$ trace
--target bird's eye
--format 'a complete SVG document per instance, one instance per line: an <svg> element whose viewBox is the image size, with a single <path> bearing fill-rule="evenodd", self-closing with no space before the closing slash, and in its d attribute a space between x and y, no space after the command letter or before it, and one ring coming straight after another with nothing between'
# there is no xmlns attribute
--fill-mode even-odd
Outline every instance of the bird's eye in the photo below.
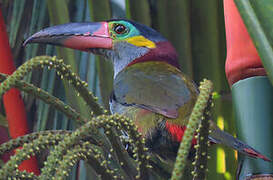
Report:
<svg viewBox="0 0 273 180"><path fill-rule="evenodd" d="M124 25L120 24L117 24L114 28L113 30L118 34L124 34L127 30L127 29Z"/></svg>

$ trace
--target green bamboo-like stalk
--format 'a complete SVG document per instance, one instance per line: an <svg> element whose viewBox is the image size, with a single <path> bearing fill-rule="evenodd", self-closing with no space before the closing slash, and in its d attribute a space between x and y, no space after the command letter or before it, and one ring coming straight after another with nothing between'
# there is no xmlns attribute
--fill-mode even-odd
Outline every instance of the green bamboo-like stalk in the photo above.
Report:
<svg viewBox="0 0 273 180"><path fill-rule="evenodd" d="M33 4L33 0L28 1L22 0L24 1L19 0L15 0L12 4L10 9L13 10L10 12L12 17L5 22L10 22L9 26L8 27L8 32L10 32L10 42L12 49L13 58L16 59L20 57L21 55L21 47L24 40L24 34L27 30L29 28L25 25L29 23L31 13Z"/></svg>
<svg viewBox="0 0 273 180"><path fill-rule="evenodd" d="M229 88L225 76L225 56L224 23L222 2L217 0L205 1L197 0L199 1L191 1L191 28L192 50L192 54L194 73L194 78L195 82L199 82L204 76L212 81L216 91L220 92L222 91L229 92ZM235 179L235 170L234 164L236 163L233 150L223 147L218 147L215 145L210 148L210 152L211 159L208 163L208 167L209 171L208 175L208 179L224 179L224 168L222 169L221 174L217 171L220 165L216 163L220 161L222 165L226 167L226 171L232 175L232 179ZM234 133L234 121L231 116L232 114L231 104L229 101L225 101L222 97L213 102L215 105L213 119L215 121L220 120L224 120L224 128L232 134ZM224 149L224 154L229 158L224 159L220 159L216 155L218 148Z"/></svg>
<svg viewBox="0 0 273 180"><path fill-rule="evenodd" d="M272 31L273 25L273 20L272 16L273 12L273 8L272 1L268 0L253 1L245 0L235 0L236 4L251 37L257 49L262 61L264 67L272 84L273 84L273 60L272 62L273 56L273 35Z"/></svg>
<svg viewBox="0 0 273 180"><path fill-rule="evenodd" d="M104 107L109 110L109 97L111 93L113 84L113 70L112 65L110 61L106 61L104 58L100 57L96 57L96 67L98 72L99 78L99 82L100 92ZM109 0L89 0L89 7L92 21L104 21L110 19L111 15Z"/></svg>
<svg viewBox="0 0 273 180"><path fill-rule="evenodd" d="M70 22L69 14L68 9L67 2L64 0L57 0L59 1L52 0L48 0L47 3L49 11L49 14L50 20L54 25L58 24L62 24ZM75 93L73 93L73 90L69 88L67 82L64 82L66 97L69 104L75 104L76 106L75 108L80 112L82 113L80 114L88 115L88 111L84 105L83 100L75 96ZM65 63L71 65L71 68L73 72L78 73L78 70L76 62L75 57L74 51L70 49L57 47L57 51L60 57L64 58L65 59Z"/></svg>
<svg viewBox="0 0 273 180"><path fill-rule="evenodd" d="M18 1L15 1L13 5L14 5L14 10L12 12L11 27L10 36L9 40L11 48L12 47L14 47L16 43L16 39L18 34L20 23L22 21L24 8L26 3L25 4L25 0L20 1L16 0Z"/></svg>
<svg viewBox="0 0 273 180"><path fill-rule="evenodd" d="M234 108L236 117L236 122L238 130L238 137L253 147L272 160L273 156L273 146L272 142L273 134L272 127L273 129L273 115L272 111L273 107L273 88L267 76L257 76L238 81L232 85L232 96L234 104ZM250 176L255 175L269 174L272 178L273 170L273 162L266 162L259 159L255 159L246 157L240 154L238 159L242 160L240 166L238 173L237 180L253 179L257 179L253 177L251 179ZM272 179L271 177L266 179Z"/></svg>
<svg viewBox="0 0 273 180"><path fill-rule="evenodd" d="M46 1L42 1L34 0L31 15L31 19L29 25L26 26L28 30L27 31L26 36L30 36L44 27L48 20L47 13ZM48 71L44 70L42 74L42 79L38 78L41 76L37 76L34 72L34 74L30 73L29 75L24 78L25 81L40 82L40 87L47 90L50 93L52 93L54 83L46 78L51 77L56 75L53 73L50 74ZM37 125L35 129L36 130L45 130L46 128L48 118L49 114L49 106L40 101L38 101L37 106ZM29 59L37 55L39 51L41 46L37 44L32 44L24 48L25 52L25 60ZM33 97L29 96L26 92L23 96L26 102L31 102L31 101ZM31 116L28 117L33 117L31 121L34 121L35 117ZM55 78L50 78L54 81ZM30 114L30 112L27 113Z"/></svg>
<svg viewBox="0 0 273 180"><path fill-rule="evenodd" d="M110 0L111 8L112 16L114 19L117 18L126 18L126 4L125 0Z"/></svg>
<svg viewBox="0 0 273 180"><path fill-rule="evenodd" d="M126 18L131 19L131 15L130 8L129 4L130 0L125 0L126 10Z"/></svg>
<svg viewBox="0 0 273 180"><path fill-rule="evenodd" d="M30 36L39 30L43 28L48 18L45 18L47 10L46 5L46 1L44 1L34 0L31 19L28 29L27 34L27 36ZM38 44L32 44L26 47L25 46L26 52L26 59L29 59L37 55L38 49L40 45Z"/></svg>
<svg viewBox="0 0 273 180"><path fill-rule="evenodd" d="M217 7L218 21L217 23L219 31L219 45L218 43L219 51L219 66L212 70L214 71L218 71L219 75L218 80L220 81L216 83L216 90L222 94L223 94L221 98L217 99L213 102L215 107L213 113L218 114L217 121L223 117L224 123L224 130L228 132L233 135L236 135L236 128L234 114L232 107L231 95L230 88L227 81L225 74L225 70L226 48L225 24L224 20L223 5L223 1L217 1ZM222 146L220 147L224 149L225 157L225 161L226 171L224 175L227 180L234 179L236 175L236 167L233 165L238 163L237 157L235 157L235 151L229 148ZM218 77L213 77L216 79ZM212 175L213 172L209 174ZM217 168L217 163L216 166Z"/></svg>
<svg viewBox="0 0 273 180"><path fill-rule="evenodd" d="M159 30L164 36L170 40L175 47L179 55L179 63L183 72L187 74L188 76L193 77L193 73L192 52L191 32L190 13L190 0L174 0L170 1L157 1L158 6L157 10L158 14ZM202 79L202 77L199 78Z"/></svg>
<svg viewBox="0 0 273 180"><path fill-rule="evenodd" d="M129 0L128 2L127 0L128 6L128 11L130 12L130 16L126 18L129 18L136 21L149 26L151 25L151 20L150 16L149 5L147 0L139 0L137 1L133 0ZM141 12L140 10L141 8Z"/></svg>
<svg viewBox="0 0 273 180"><path fill-rule="evenodd" d="M48 17L47 10L46 1L44 1L34 0L31 14L31 18L30 22L27 26L26 24L27 30L25 38L26 37L31 36L31 35L45 27L48 21ZM55 73L53 72L48 72L45 68L42 74L42 78L41 80L39 75L38 77L36 73L32 74L33 73L27 74L29 75L24 78L25 81L30 82L30 81L35 82L40 82L40 87L45 90L52 94L53 93L55 77ZM41 101L37 101L37 125L35 129L36 130L45 130L47 125L48 125L49 115L50 115L49 106L45 104ZM25 57L24 61L31 58L35 56L42 51L49 55L50 51L52 52L53 48L52 46L46 46L46 48L42 48L40 47L45 47L38 44L33 44L29 45L24 48L25 52ZM31 102L31 101L33 97L27 93L26 92L23 96L26 102ZM30 115L29 117L33 117L32 121L36 120L36 118ZM30 114L30 112L27 113Z"/></svg>

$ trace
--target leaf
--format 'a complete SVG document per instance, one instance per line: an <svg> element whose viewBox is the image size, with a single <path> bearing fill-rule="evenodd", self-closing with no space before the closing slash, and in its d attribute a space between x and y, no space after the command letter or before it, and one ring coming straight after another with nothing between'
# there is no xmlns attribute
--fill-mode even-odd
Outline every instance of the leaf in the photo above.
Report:
<svg viewBox="0 0 273 180"><path fill-rule="evenodd" d="M68 8L67 4L65 0L57 0L59 1L52 0L48 0L47 3L49 12L50 20L54 25L58 24L62 24L70 22ZM86 107L82 99L81 99L75 95L75 91L71 90L67 83L64 83L65 89L66 99L69 104L73 104L78 111L86 115L87 117L88 113L88 112ZM57 47L57 51L59 56L63 58L65 63L71 65L71 68L73 72L78 73L77 60L75 59L75 55L74 50L70 49Z"/></svg>

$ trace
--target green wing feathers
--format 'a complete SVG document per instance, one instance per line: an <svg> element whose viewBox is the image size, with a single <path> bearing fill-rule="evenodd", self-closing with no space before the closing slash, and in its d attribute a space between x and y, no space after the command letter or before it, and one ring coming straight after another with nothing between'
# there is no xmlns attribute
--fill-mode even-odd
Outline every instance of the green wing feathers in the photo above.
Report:
<svg viewBox="0 0 273 180"><path fill-rule="evenodd" d="M169 118L176 124L185 125L186 122L180 121L188 118L196 100L198 93L197 89L194 83L188 78L178 69L166 63L162 62L156 62L152 62L138 63L133 65L126 68L118 74L115 80L114 85L114 91L116 98L117 102L124 105L137 107L141 108L160 114Z"/></svg>

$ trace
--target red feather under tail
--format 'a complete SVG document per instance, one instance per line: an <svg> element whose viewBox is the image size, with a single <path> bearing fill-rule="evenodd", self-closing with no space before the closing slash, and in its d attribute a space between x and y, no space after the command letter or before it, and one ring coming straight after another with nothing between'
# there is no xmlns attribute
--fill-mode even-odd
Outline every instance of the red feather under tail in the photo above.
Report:
<svg viewBox="0 0 273 180"><path fill-rule="evenodd" d="M184 133L186 129L186 126L181 126L173 124L170 123L166 121L166 128L171 135L175 141L180 142L182 141ZM197 144L197 140L194 138L193 137L192 144L193 145Z"/></svg>

